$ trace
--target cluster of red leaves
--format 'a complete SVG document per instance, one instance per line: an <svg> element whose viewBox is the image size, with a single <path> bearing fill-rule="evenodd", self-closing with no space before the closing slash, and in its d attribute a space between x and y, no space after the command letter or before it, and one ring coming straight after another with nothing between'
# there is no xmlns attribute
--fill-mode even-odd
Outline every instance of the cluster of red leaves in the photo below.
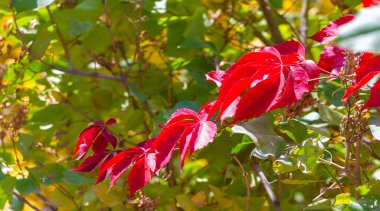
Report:
<svg viewBox="0 0 380 211"><path fill-rule="evenodd" d="M347 88L346 92L342 99L344 101L346 100L373 79L380 73L380 55L376 55L372 52L362 52L360 58L359 64L357 68L354 72L355 76L351 86ZM329 43L323 50L318 65L320 68L330 73L330 77L338 77L342 68L343 68L345 60L345 55L350 51ZM321 43L328 43L338 37L337 34L338 27L351 21L356 17L356 16L348 14L330 23L314 35L309 38ZM371 89L370 95L368 100L364 107L364 108L380 106L380 81L378 80ZM373 4L367 6L375 5L376 1L371 1ZM365 0L362 4L366 5Z"/></svg>
<svg viewBox="0 0 380 211"><path fill-rule="evenodd" d="M265 47L245 55L225 71L213 71L207 74L207 79L213 82L220 87L220 91L216 100L211 107L208 118L210 118L219 110L217 117L223 121L228 117L233 117L233 123L259 116L271 110L291 105L301 99L304 94L310 92L316 83L320 73L318 66L312 60L305 60L305 49L298 41L291 40L272 47Z"/></svg>
<svg viewBox="0 0 380 211"><path fill-rule="evenodd" d="M153 175L158 173L169 161L174 150L178 147L181 157L181 168L183 167L186 155L191 154L196 150L200 149L212 142L217 132L216 122L223 121L228 117L233 117L233 123L259 116L271 110L291 105L301 99L303 95L311 91L315 85L320 74L319 68L313 61L305 60L305 49L299 42L291 40L272 47L265 47L244 56L225 71L216 70L206 75L207 79L216 83L220 89L217 99L203 106L198 113L185 108L175 111L156 137L124 150L115 150L117 139L110 131L107 126L117 124L113 118L105 122L99 121L91 125L80 134L74 154L79 154L78 159L82 158L91 147L93 153L74 171L88 172L94 170L97 166L101 166L96 183L100 182L109 176L111 181L110 186L111 188L114 184L127 169L131 168L128 176L128 180L131 196L151 180ZM109 143L113 148L106 149Z"/></svg>
<svg viewBox="0 0 380 211"><path fill-rule="evenodd" d="M152 176L156 173L168 163L175 148L179 145L179 148L182 160L181 167L183 166L186 155L204 147L213 140L217 130L215 123L207 120L203 109L198 113L188 109L178 109L171 117L156 137L143 142L124 150L110 150L106 149L109 142L114 149L116 145L116 137L111 133L107 127L111 123L117 123L112 119L108 120L106 124L100 121L91 125L82 132L77 141L77 146L74 154L80 153L78 159L82 158L92 146L93 155L89 156L78 168L72 169L75 171L87 172L91 171L100 165L98 176L96 183L99 183L109 176L111 181L110 188L127 169L131 167L128 178L131 196L151 180Z"/></svg>

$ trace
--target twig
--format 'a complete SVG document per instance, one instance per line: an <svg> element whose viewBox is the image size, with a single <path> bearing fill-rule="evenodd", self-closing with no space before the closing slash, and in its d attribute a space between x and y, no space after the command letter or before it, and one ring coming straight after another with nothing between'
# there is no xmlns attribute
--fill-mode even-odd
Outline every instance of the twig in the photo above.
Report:
<svg viewBox="0 0 380 211"><path fill-rule="evenodd" d="M14 191L13 190L13 195L17 197L19 200L25 204L26 204L34 210L37 211L41 210L40 209L36 207L36 206L32 204L27 200L26 199L25 197L21 195Z"/></svg>
<svg viewBox="0 0 380 211"><path fill-rule="evenodd" d="M279 30L278 26L272 13L272 8L267 0L258 0L258 2L266 20L268 24L268 27L271 32L273 40L277 43L280 43L284 41L284 40Z"/></svg>
<svg viewBox="0 0 380 211"><path fill-rule="evenodd" d="M340 170L344 170L345 168L344 167L337 164L333 162L326 160L325 160L321 158L321 159L318 160L319 162L327 164L332 166Z"/></svg>
<svg viewBox="0 0 380 211"><path fill-rule="evenodd" d="M345 163L344 168L346 176L351 180L349 181L353 181L353 178L350 171L349 166L350 157L351 151L351 144L350 142L346 140L345 143L346 152Z"/></svg>
<svg viewBox="0 0 380 211"><path fill-rule="evenodd" d="M9 1L9 5L12 12L13 20L16 29L16 33L21 42L22 48L26 51L27 51L29 55L40 62L47 67L61 72L73 75L77 75L82 76L99 78L116 81L123 82L123 84L125 80L122 77L110 75L101 74L96 72L86 72L82 71L72 68L68 70L49 63L43 60L37 56L29 49L24 40L21 32L17 23L16 13L15 12L12 4L10 0Z"/></svg>
<svg viewBox="0 0 380 211"><path fill-rule="evenodd" d="M251 192L249 179L248 178L248 174L244 167L235 154L232 154L231 157L236 161L240 168L243 174L244 182L245 180L246 190L246 211L249 211L250 209L250 196Z"/></svg>
<svg viewBox="0 0 380 211"><path fill-rule="evenodd" d="M326 165L322 163L322 165L325 169L327 173L331 176L338 185L342 193L343 192L344 192L343 188L339 181L330 171L326 166Z"/></svg>
<svg viewBox="0 0 380 211"><path fill-rule="evenodd" d="M9 137L12 143L13 150L15 155L17 165L20 171L18 172L23 176L21 177L25 177L24 172L23 174L23 169L21 165L19 157L17 151L16 145L15 138L13 134L11 134L12 132L7 130L8 134Z"/></svg>
<svg viewBox="0 0 380 211"><path fill-rule="evenodd" d="M102 2L104 10L104 15L106 19L106 23L109 33L111 37L112 47L112 49L114 53L115 58L115 62L119 70L121 75L123 75L122 66L121 68L120 62L117 51L115 38L112 29L112 23L109 17L106 2L106 0L102 0Z"/></svg>
<svg viewBox="0 0 380 211"><path fill-rule="evenodd" d="M281 211L280 204L270 185L270 184L267 179L265 175L262 171L258 164L253 161L252 163L251 161L251 166L254 171L256 171L261 180L264 187L268 195L271 200L274 207L276 211Z"/></svg>
<svg viewBox="0 0 380 211"><path fill-rule="evenodd" d="M329 190L333 188L336 184L336 182L333 182L335 183L331 183L333 184L331 185L320 193L319 195L315 197L312 201L315 201L322 196Z"/></svg>
<svg viewBox="0 0 380 211"><path fill-rule="evenodd" d="M58 190L65 196L72 201L72 202L77 210L81 210L81 207L76 203L75 199L67 189L63 186L58 183L55 184L55 185Z"/></svg>
<svg viewBox="0 0 380 211"><path fill-rule="evenodd" d="M68 65L70 69L74 69L74 67L71 61L71 58L68 47L64 39L62 31L61 31L56 23L49 7L48 5L46 8L47 10L52 23L56 25L56 32L63 48L64 50L64 54Z"/></svg>
<svg viewBox="0 0 380 211"><path fill-rule="evenodd" d="M356 199L360 199L360 194L358 190L356 189L361 185L360 170L360 166L361 168L360 161L360 153L361 141L359 138L356 142L355 162L355 181L354 179L355 187L355 197Z"/></svg>
<svg viewBox="0 0 380 211"><path fill-rule="evenodd" d="M303 0L302 3L301 15L300 34L300 40L303 45L304 45L306 53L307 54L309 58L313 58L312 55L309 44L307 42L308 21L308 13L310 4L310 0Z"/></svg>

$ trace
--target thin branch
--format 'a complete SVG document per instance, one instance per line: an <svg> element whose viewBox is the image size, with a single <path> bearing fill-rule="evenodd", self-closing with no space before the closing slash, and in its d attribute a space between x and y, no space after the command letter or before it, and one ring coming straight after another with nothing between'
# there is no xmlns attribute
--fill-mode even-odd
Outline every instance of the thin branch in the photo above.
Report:
<svg viewBox="0 0 380 211"><path fill-rule="evenodd" d="M285 23L291 28L291 30L294 34L297 39L300 40L300 35L299 31L295 28L291 22L290 22L282 15L275 9L269 4L270 7L272 7L272 10L274 13L275 14Z"/></svg>
<svg viewBox="0 0 380 211"><path fill-rule="evenodd" d="M361 178L360 171L361 167L360 162L360 153L361 141L359 138L356 142L355 162L355 181L354 179L355 185L355 197L356 199L360 199L360 195L361 196L358 190L357 189L361 184Z"/></svg>
<svg viewBox="0 0 380 211"><path fill-rule="evenodd" d="M346 176L351 180L349 181L353 181L354 179L351 174L350 170L349 165L351 150L351 144L350 142L346 140L345 143L346 152L345 163L344 168Z"/></svg>
<svg viewBox="0 0 380 211"><path fill-rule="evenodd" d="M34 210L37 211L41 210L40 209L36 207L36 206L32 204L27 200L26 199L25 197L21 195L14 191L13 190L13 195L17 197L19 200L25 204L26 204Z"/></svg>
<svg viewBox="0 0 380 211"><path fill-rule="evenodd" d="M280 203L277 198L272 189L269 182L268 181L265 175L262 171L259 165L253 161L252 163L251 161L251 166L254 171L256 171L261 180L264 187L268 195L271 200L274 207L276 211L281 211L280 204Z"/></svg>
<svg viewBox="0 0 380 211"><path fill-rule="evenodd" d="M78 70L73 68L68 70L49 63L43 60L37 56L29 49L24 40L21 32L17 23L16 13L15 12L12 4L10 0L9 1L9 5L12 12L13 20L16 29L16 33L21 42L22 48L23 49L28 52L29 55L40 62L47 67L67 74L76 75L82 76L99 78L104 79L122 82L124 83L125 81L122 77L110 75L101 74L96 72L86 72Z"/></svg>
<svg viewBox="0 0 380 211"><path fill-rule="evenodd" d="M333 182L335 183L331 183L333 184L331 185L327 188L322 191L319 195L315 197L312 201L315 201L321 197L328 191L332 189L336 184L336 182Z"/></svg>
<svg viewBox="0 0 380 211"><path fill-rule="evenodd" d="M104 15L106 19L106 23L109 33L111 37L112 45L112 49L114 53L115 58L115 62L119 70L121 75L123 75L122 66L121 68L120 62L117 51L115 38L112 29L112 23L109 17L106 2L106 0L102 0L102 2L104 10Z"/></svg>
<svg viewBox="0 0 380 211"><path fill-rule="evenodd" d="M231 157L236 161L240 168L243 174L244 182L245 180L246 192L246 211L249 211L250 209L250 196L251 192L250 183L248 178L248 174L244 167L235 154L232 154Z"/></svg>
<svg viewBox="0 0 380 211"><path fill-rule="evenodd" d="M64 50L64 54L68 65L70 69L74 69L74 67L71 61L71 58L68 47L64 39L62 31L61 31L56 23L49 7L47 6L46 8L47 10L52 23L56 25L56 32L63 48Z"/></svg>
<svg viewBox="0 0 380 211"><path fill-rule="evenodd" d="M310 4L310 0L303 0L302 3L301 15L300 34L300 40L304 47L305 47L305 51L306 53L309 58L313 58L309 44L307 42L308 21L308 13Z"/></svg>
<svg viewBox="0 0 380 211"><path fill-rule="evenodd" d="M268 24L268 27L271 32L273 40L277 43L280 43L284 41L284 40L279 30L278 26L272 13L273 8L271 7L269 2L266 0L258 0L258 2L266 20Z"/></svg>
<svg viewBox="0 0 380 211"><path fill-rule="evenodd" d="M344 192L343 188L339 181L330 171L325 164L322 163L322 165L325 169L327 173L331 176L338 185L342 193Z"/></svg>
<svg viewBox="0 0 380 211"><path fill-rule="evenodd" d="M318 162L327 164L336 168L339 170L343 170L345 169L344 167L337 164L333 162L326 160L325 160L321 158L321 159L318 160Z"/></svg>

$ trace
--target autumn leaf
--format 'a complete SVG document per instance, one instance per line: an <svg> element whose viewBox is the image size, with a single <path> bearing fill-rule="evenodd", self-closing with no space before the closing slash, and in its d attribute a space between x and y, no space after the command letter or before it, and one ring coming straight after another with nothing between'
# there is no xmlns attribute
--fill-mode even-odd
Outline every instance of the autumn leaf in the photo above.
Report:
<svg viewBox="0 0 380 211"><path fill-rule="evenodd" d="M107 147L108 143L112 145L113 148L115 148L117 144L117 140L116 138L107 127L109 125L116 125L116 120L114 119L110 119L105 123L102 121L98 121L86 128L79 136L77 140L77 144L75 149L74 151L74 155L79 154L77 158L78 160L82 158L83 158L91 146L94 152L98 152L105 151L106 147Z"/></svg>

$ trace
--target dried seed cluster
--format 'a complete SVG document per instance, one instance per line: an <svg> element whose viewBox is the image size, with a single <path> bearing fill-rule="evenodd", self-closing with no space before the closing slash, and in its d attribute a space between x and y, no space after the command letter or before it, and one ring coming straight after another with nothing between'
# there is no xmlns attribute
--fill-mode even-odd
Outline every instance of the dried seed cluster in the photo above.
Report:
<svg viewBox="0 0 380 211"><path fill-rule="evenodd" d="M295 118L295 117L300 115L305 109L313 105L316 101L316 99L312 97L313 96L309 93L305 95L304 95L302 99L297 103L292 105L292 106L287 107L285 111L287 117L291 119Z"/></svg>
<svg viewBox="0 0 380 211"><path fill-rule="evenodd" d="M352 110L355 112L351 112L343 116L341 123L340 128L341 133L346 140L346 141L355 142L359 140L361 140L362 135L364 134L367 129L368 125L367 109L363 109L364 105L364 101L363 100L359 100L353 105Z"/></svg>

